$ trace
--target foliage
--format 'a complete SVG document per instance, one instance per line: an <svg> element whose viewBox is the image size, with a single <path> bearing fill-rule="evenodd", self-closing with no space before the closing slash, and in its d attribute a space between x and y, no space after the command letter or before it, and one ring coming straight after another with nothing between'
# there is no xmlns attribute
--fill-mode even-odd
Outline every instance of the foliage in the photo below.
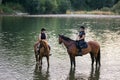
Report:
<svg viewBox="0 0 120 80"><path fill-rule="evenodd" d="M2 5L0 5L0 14L8 13L9 14L13 13L13 10L10 8L6 6Z"/></svg>
<svg viewBox="0 0 120 80"><path fill-rule="evenodd" d="M18 3L13 3L9 2L11 3L6 3L6 6L14 10L19 10L24 11L23 7Z"/></svg>
<svg viewBox="0 0 120 80"><path fill-rule="evenodd" d="M120 14L120 1L112 7L112 11L116 13Z"/></svg>
<svg viewBox="0 0 120 80"><path fill-rule="evenodd" d="M107 7L104 7L100 10L103 11L111 11L111 9Z"/></svg>
<svg viewBox="0 0 120 80"><path fill-rule="evenodd" d="M67 3L63 1L61 1L58 7L59 11L59 13L66 13L66 10L70 8L67 7L69 6L65 4Z"/></svg>
<svg viewBox="0 0 120 80"><path fill-rule="evenodd" d="M103 9L104 11L107 10L117 3L120 0L2 0L2 5L5 5L9 3L17 4L16 6L18 7L16 8L21 10L23 8L20 6L23 6L26 12L30 13L31 14L50 14L55 13L53 14L62 13L66 13L67 10L71 10L78 11L82 10L83 11L87 10L88 11L95 10L99 10ZM118 11L114 9L116 8L119 8L119 5L113 7L113 11L115 12ZM11 4L10 7L12 6ZM19 7L18 5L19 3ZM12 8L13 10L13 7Z"/></svg>
<svg viewBox="0 0 120 80"><path fill-rule="evenodd" d="M1 4L3 5L0 5L0 11L1 15L3 13L9 13L7 14L14 13L16 11L24 11L24 8L18 3L14 3L10 2L9 4L8 1L5 5Z"/></svg>

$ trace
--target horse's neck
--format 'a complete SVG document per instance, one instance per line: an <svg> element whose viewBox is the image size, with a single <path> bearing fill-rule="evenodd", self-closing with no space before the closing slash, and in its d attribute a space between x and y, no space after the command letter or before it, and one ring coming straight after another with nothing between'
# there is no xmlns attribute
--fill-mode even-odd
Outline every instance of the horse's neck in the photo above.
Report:
<svg viewBox="0 0 120 80"><path fill-rule="evenodd" d="M71 44L73 43L70 41L69 42L64 40L63 41L63 42L66 48L68 48L70 45Z"/></svg>

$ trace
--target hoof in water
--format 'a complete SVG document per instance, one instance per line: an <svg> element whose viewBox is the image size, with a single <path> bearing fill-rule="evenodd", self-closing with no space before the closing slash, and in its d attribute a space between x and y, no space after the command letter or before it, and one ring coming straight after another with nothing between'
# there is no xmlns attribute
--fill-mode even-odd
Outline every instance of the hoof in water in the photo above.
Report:
<svg viewBox="0 0 120 80"><path fill-rule="evenodd" d="M40 68L42 68L41 64L39 67Z"/></svg>
<svg viewBox="0 0 120 80"><path fill-rule="evenodd" d="M49 54L50 57L52 54Z"/></svg>
<svg viewBox="0 0 120 80"><path fill-rule="evenodd" d="M39 65L39 62L37 60L36 64Z"/></svg>

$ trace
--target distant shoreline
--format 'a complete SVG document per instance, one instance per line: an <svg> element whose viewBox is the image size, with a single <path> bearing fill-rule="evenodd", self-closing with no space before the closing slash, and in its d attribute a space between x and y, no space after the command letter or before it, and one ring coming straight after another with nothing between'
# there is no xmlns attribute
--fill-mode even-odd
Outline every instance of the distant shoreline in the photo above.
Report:
<svg viewBox="0 0 120 80"><path fill-rule="evenodd" d="M47 18L52 17L66 18L120 18L120 15L102 15L88 14L48 14L44 15L0 15L1 16L8 16L15 17L13 16L18 17L49 17Z"/></svg>

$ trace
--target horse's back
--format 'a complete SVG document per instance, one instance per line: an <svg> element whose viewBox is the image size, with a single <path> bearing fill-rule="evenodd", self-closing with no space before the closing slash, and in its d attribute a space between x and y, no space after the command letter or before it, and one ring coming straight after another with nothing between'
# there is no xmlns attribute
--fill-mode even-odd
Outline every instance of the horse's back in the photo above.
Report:
<svg viewBox="0 0 120 80"><path fill-rule="evenodd" d="M90 41L89 40L88 45L90 45L91 47L100 48L100 46L98 42L94 41Z"/></svg>
<svg viewBox="0 0 120 80"><path fill-rule="evenodd" d="M88 44L91 48L91 52L96 53L98 53L99 49L100 51L100 46L98 42L94 41L89 41Z"/></svg>

